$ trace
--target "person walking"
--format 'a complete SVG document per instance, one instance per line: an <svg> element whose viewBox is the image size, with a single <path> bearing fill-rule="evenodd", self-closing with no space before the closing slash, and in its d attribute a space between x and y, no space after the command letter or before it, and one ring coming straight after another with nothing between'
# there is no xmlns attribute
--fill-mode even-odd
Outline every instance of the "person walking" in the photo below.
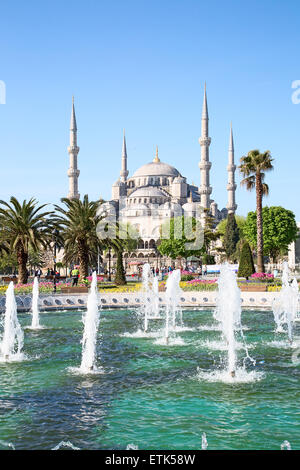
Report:
<svg viewBox="0 0 300 470"><path fill-rule="evenodd" d="M203 267L203 275L206 276L207 274L207 267L206 263Z"/></svg>

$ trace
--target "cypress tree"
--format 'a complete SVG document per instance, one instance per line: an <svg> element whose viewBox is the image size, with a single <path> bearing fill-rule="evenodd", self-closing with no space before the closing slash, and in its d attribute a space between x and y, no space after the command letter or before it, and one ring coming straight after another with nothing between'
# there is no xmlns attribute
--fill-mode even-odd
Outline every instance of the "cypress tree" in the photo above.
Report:
<svg viewBox="0 0 300 470"><path fill-rule="evenodd" d="M247 280L249 276L251 276L255 271L255 269L251 250L248 242L244 242L241 252L241 254L239 264L238 277L245 277Z"/></svg>
<svg viewBox="0 0 300 470"><path fill-rule="evenodd" d="M126 283L126 278L125 271L123 265L123 257L122 252L123 251L119 250L117 252L117 262L116 267L115 284L118 285L125 285Z"/></svg>
<svg viewBox="0 0 300 470"><path fill-rule="evenodd" d="M230 213L227 218L227 222L223 243L223 245L226 253L227 259L231 259L233 258L236 251L236 246L239 240L239 231L234 214Z"/></svg>

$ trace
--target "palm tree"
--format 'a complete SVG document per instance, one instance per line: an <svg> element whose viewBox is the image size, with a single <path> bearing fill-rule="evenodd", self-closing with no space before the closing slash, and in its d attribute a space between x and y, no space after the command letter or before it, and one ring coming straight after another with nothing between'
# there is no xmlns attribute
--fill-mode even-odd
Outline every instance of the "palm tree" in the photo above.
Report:
<svg viewBox="0 0 300 470"><path fill-rule="evenodd" d="M79 267L80 277L83 279L88 276L88 266L97 254L100 243L96 231L98 222L103 218L98 214L99 204L103 201L89 201L88 195L85 195L82 201L78 199L61 198L61 202L67 207L65 208L55 205L55 209L60 214L55 217L55 222L61 229L61 235L64 241L64 249L65 251L64 258L66 262L75 261L79 260Z"/></svg>
<svg viewBox="0 0 300 470"><path fill-rule="evenodd" d="M268 150L261 154L258 150L252 150L245 156L241 157L239 169L244 178L241 182L241 185L246 186L246 189L250 191L256 188L256 203L257 225L257 272L264 272L263 251L263 230L262 207L262 198L269 194L269 186L264 182L265 176L265 172L273 170L272 160L274 160Z"/></svg>
<svg viewBox="0 0 300 470"><path fill-rule="evenodd" d="M27 263L30 249L34 253L39 253L42 248L46 249L51 244L51 235L53 228L53 222L47 217L53 213L52 211L44 212L40 212L47 204L39 206L37 201L33 197L27 202L25 199L21 205L15 197L10 197L10 204L0 199L0 217L1 239L5 241L5 247L2 246L5 250L16 254L18 265L18 281L25 284L28 279Z"/></svg>

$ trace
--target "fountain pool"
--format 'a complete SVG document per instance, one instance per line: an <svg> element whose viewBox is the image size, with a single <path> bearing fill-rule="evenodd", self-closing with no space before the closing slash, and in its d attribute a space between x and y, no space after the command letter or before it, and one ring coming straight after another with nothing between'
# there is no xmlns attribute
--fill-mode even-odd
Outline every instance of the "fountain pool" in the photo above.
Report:
<svg viewBox="0 0 300 470"><path fill-rule="evenodd" d="M23 362L0 363L1 386L0 403L0 442L12 444L16 449L53 449L65 441L80 449L125 449L130 444L142 449L201 449L203 432L207 438L209 449L279 449L285 440L290 442L292 449L300 449L299 390L300 364L291 362L294 349L286 342L286 334L275 333L272 312L242 311L242 317L245 339L256 362L255 366L248 363L248 382L225 383L221 377L205 379L205 372L222 370L227 359L227 352L215 346L223 341L212 310L185 310L182 317L187 330L180 333L183 344L176 345L155 344L155 337L140 338L123 334L136 332L136 315L131 310L102 310L97 339L96 362L101 365L103 374L73 375L68 368L80 365L82 351L80 341L83 332L82 313L77 311L40 313L41 322L46 329L26 331L23 348L24 358ZM31 314L18 314L22 329L31 324ZM164 333L165 323L163 319L149 324L150 331L156 328ZM297 321L294 327L294 344L299 341L300 325ZM240 365L246 352L241 348L236 348L237 360ZM197 367L203 375L197 373Z"/></svg>

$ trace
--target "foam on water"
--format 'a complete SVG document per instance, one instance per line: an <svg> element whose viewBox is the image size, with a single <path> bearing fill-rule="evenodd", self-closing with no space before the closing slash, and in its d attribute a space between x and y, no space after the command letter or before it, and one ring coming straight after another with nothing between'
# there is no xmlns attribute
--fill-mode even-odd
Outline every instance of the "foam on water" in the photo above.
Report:
<svg viewBox="0 0 300 470"><path fill-rule="evenodd" d="M223 351L228 351L228 345L223 341L219 341L215 340L211 341L207 339L203 341L199 341L197 344L208 349ZM236 342L235 345L235 350L243 350L245 349L244 344L240 342ZM248 349L250 349L254 348L254 347L253 343L252 345L248 345Z"/></svg>
<svg viewBox="0 0 300 470"><path fill-rule="evenodd" d="M162 346L181 346L185 345L185 343L183 339L181 337L177 336L175 337L169 336L167 337L161 337L157 339L154 343L154 344Z"/></svg>
<svg viewBox="0 0 300 470"><path fill-rule="evenodd" d="M227 370L221 370L203 371L198 368L196 378L201 381L212 382L222 382L228 384L234 384L255 382L261 380L265 374L263 372L259 372L254 370L248 371L243 368L239 368L235 369L235 376L233 377L229 374Z"/></svg>
<svg viewBox="0 0 300 470"><path fill-rule="evenodd" d="M161 331L150 331L152 332L141 330L137 330L136 332L130 333L126 332L122 334L120 334L121 337L132 338L156 338L161 336Z"/></svg>

